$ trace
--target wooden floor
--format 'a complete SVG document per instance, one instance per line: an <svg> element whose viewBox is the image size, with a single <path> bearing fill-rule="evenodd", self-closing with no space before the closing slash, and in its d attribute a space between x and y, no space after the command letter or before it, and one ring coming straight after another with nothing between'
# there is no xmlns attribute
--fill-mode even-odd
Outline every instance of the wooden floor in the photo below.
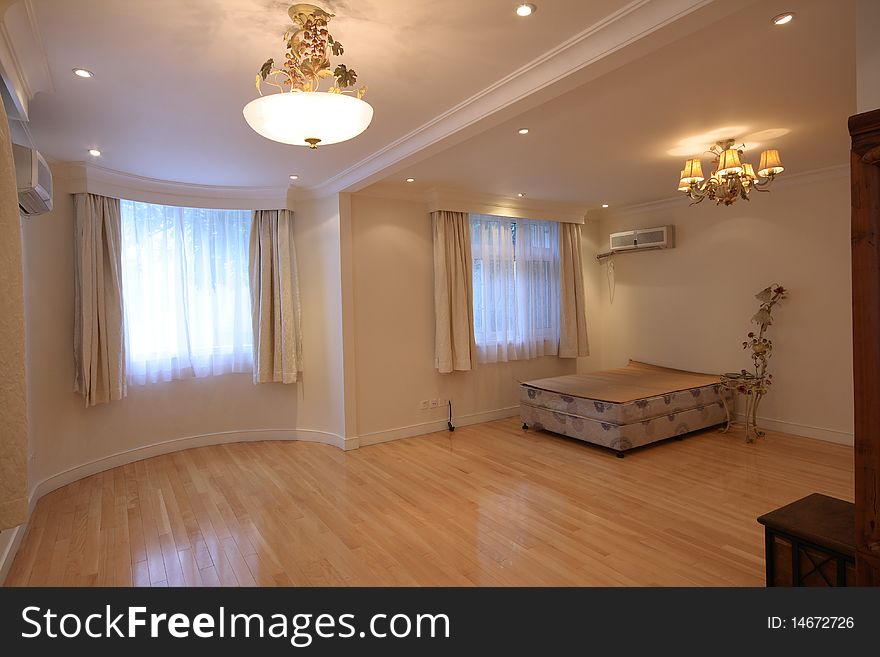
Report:
<svg viewBox="0 0 880 657"><path fill-rule="evenodd" d="M852 448L774 433L751 446L738 434L723 435L712 430L629 453L624 460L605 450L543 432L522 432L516 419L509 419L345 452L331 446L297 442L244 443L193 449L136 462L76 482L42 497L5 584L10 585L134 586L284 585L763 585L763 540L756 516L814 491L852 500Z"/></svg>

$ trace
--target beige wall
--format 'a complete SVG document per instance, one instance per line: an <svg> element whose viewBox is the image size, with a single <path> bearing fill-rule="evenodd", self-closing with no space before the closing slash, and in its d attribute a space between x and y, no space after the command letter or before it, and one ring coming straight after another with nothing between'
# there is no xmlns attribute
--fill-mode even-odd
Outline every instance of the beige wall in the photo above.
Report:
<svg viewBox="0 0 880 657"><path fill-rule="evenodd" d="M481 366L474 371L440 375L434 370L433 265L431 224L425 204L355 195L351 199L356 368L357 426L362 446L378 440L443 428L447 409L419 410L419 402L423 399L446 397L453 400L455 420L459 423L511 413L518 401L518 381L575 372L576 360L549 358Z"/></svg>
<svg viewBox="0 0 880 657"><path fill-rule="evenodd" d="M709 372L737 371L751 363L741 346L757 306L753 294L773 282L789 287L791 296L774 311L775 321L769 334L775 345L770 370L774 375L774 386L759 411L771 428L843 442L852 442L852 373L850 241L849 230L850 204L848 180L845 168L829 178L785 185L782 178L772 192L727 208L706 203L690 208L684 199L651 211L609 216L601 222L603 246L610 232L674 223L678 244L671 250L617 255L614 260L616 287L612 304L606 289L602 296L605 343L602 358L603 367L620 367L630 358L672 367Z"/></svg>
<svg viewBox="0 0 880 657"><path fill-rule="evenodd" d="M856 7L856 63L857 111L861 113L873 110L880 109L880 40L877 35L880 30L880 2L876 0L858 0Z"/></svg>
<svg viewBox="0 0 880 657"><path fill-rule="evenodd" d="M338 204L335 199L298 204L294 226L302 290L305 372L302 382L295 385L268 384L254 387L250 373L131 387L127 399L94 408L84 408L81 398L73 392L72 338L73 334L73 197L66 193L65 180L57 177L54 210L51 214L27 219L24 224L24 251L28 378L29 393L34 402L30 408L32 466L31 486L67 470L113 455L170 440L228 432L279 430L300 438L333 441L342 433L341 396L341 357L336 346L340 312L338 300L339 270Z"/></svg>

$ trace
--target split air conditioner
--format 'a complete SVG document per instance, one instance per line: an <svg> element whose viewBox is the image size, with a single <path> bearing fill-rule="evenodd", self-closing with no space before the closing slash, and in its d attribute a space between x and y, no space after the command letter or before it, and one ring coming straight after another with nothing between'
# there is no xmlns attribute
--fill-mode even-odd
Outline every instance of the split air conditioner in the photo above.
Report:
<svg viewBox="0 0 880 657"><path fill-rule="evenodd" d="M53 206L52 191L52 177L51 172L44 158L35 150L21 145L13 144L13 154L15 166L19 206L22 213L29 216L35 216L50 212Z"/></svg>
<svg viewBox="0 0 880 657"><path fill-rule="evenodd" d="M614 233L610 234L610 251L615 252L648 249L674 248L674 225L668 225L654 228L646 228Z"/></svg>

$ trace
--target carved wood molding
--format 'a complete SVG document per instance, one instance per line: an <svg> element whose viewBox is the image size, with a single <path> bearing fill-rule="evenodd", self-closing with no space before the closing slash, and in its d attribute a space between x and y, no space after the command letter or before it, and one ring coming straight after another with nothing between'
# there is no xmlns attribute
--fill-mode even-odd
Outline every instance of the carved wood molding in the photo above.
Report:
<svg viewBox="0 0 880 657"><path fill-rule="evenodd" d="M852 271L854 383L854 431L855 443L856 579L859 586L880 585L880 481L880 369L880 239L880 109L849 117L849 128L852 139L851 176L852 204Z"/></svg>

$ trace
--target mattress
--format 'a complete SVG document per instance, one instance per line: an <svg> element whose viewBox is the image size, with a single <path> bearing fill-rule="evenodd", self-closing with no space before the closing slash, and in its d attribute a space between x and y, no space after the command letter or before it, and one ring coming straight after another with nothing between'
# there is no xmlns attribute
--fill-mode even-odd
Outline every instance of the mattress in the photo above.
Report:
<svg viewBox="0 0 880 657"><path fill-rule="evenodd" d="M724 422L727 416L722 395L728 395L717 376L671 369L631 360L626 368L528 381L521 384L520 414L524 424L535 429L545 429L614 449L619 452Z"/></svg>
<svg viewBox="0 0 880 657"><path fill-rule="evenodd" d="M630 360L626 367L587 374L579 374L534 380L522 383L520 397L521 404L533 405L573 415L620 425L655 418L721 402L722 387L718 376L676 370Z"/></svg>

